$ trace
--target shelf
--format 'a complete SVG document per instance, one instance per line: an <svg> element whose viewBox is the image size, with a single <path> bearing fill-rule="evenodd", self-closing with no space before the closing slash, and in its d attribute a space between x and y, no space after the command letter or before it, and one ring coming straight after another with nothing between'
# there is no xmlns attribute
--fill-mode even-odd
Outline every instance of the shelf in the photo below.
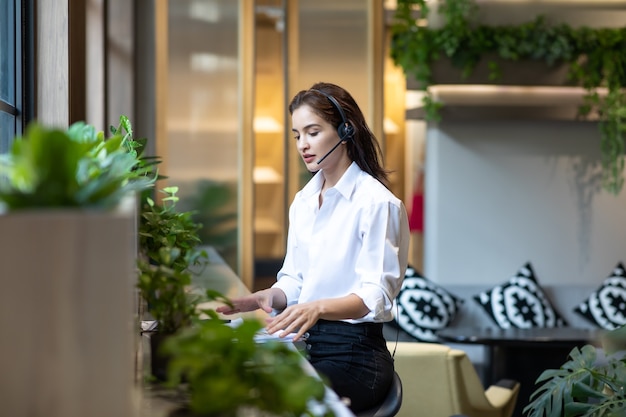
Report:
<svg viewBox="0 0 626 417"><path fill-rule="evenodd" d="M269 116L256 116L254 119L254 133L282 133L283 127L276 118Z"/></svg>
<svg viewBox="0 0 626 417"><path fill-rule="evenodd" d="M514 119L557 120L577 120L578 110L587 92L584 88L576 87L546 86L483 85L468 84L466 85L436 85L429 88L434 99L444 104L441 113L443 118L466 119L490 119L499 118ZM407 109L406 118L415 120L424 119L424 112L417 100L411 100L413 107ZM606 89L599 89L598 93L603 97L607 93ZM597 115L591 114L586 120L597 120Z"/></svg>
<svg viewBox="0 0 626 417"><path fill-rule="evenodd" d="M538 15L545 16L548 21L558 24L565 23L576 26L603 27L623 27L624 0L480 0L480 22L484 24L495 25L522 24L532 20ZM436 28L441 27L444 20L438 10L441 2L434 2L428 17L428 26Z"/></svg>
<svg viewBox="0 0 626 417"><path fill-rule="evenodd" d="M519 106L562 106L579 105L583 103L583 98L587 91L583 88L577 87L541 86L463 85L437 85L430 88L433 97L447 105L481 106L486 105ZM605 89L599 93L607 94Z"/></svg>
<svg viewBox="0 0 626 417"><path fill-rule="evenodd" d="M278 185L283 183L283 179L281 175L277 171L271 167L265 166L254 167L253 176L253 180L255 184L274 184Z"/></svg>
<svg viewBox="0 0 626 417"><path fill-rule="evenodd" d="M255 233L260 234L278 234L282 232L282 225L272 218L259 217L254 220L254 229Z"/></svg>

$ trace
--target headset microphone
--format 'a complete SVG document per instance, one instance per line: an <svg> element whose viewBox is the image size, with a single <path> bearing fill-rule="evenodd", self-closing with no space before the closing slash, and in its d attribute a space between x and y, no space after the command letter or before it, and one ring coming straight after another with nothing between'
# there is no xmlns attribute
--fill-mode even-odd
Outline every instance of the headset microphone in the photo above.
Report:
<svg viewBox="0 0 626 417"><path fill-rule="evenodd" d="M327 153L316 163L319 164L325 159L343 142L349 140L353 137L354 133L354 128L347 120L343 111L343 110L338 102L333 96L319 90L313 89L311 91L315 91L325 96L337 110L343 122L338 126L337 131L340 138L339 142Z"/></svg>
<svg viewBox="0 0 626 417"><path fill-rule="evenodd" d="M324 155L321 159L317 161L317 164L321 164L321 162L329 156L343 141L344 140L340 140L336 145L334 145L332 149Z"/></svg>

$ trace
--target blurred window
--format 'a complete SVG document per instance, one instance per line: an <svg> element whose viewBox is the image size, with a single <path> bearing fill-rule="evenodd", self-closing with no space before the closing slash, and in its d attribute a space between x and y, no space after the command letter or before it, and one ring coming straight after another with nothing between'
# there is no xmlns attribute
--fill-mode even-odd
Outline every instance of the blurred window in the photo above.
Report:
<svg viewBox="0 0 626 417"><path fill-rule="evenodd" d="M25 61L25 57L32 61L25 52L28 48L29 43L28 39L32 39L32 35L27 30L33 0L5 0L0 3L0 153L6 153L14 137L21 134L26 120L24 106L26 99L24 93L27 88L26 80L32 79L32 75L27 74L24 69L31 68Z"/></svg>

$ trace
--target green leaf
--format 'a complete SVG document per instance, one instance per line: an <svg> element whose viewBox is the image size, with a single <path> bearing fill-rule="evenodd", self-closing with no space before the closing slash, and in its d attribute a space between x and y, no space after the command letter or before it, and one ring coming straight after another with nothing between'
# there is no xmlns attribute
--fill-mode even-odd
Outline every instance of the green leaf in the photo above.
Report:
<svg viewBox="0 0 626 417"><path fill-rule="evenodd" d="M547 69L556 65L565 65L568 70L568 83L586 88L589 99L585 99L579 110L579 115L586 116L596 111L600 118L599 126L601 138L600 148L602 153L603 189L615 195L622 190L624 182L624 138L626 134L626 102L623 91L626 86L626 55L623 50L626 43L626 28L599 28L577 27L551 22L544 16L538 15L533 20L519 24L487 26L481 23L478 2L474 0L444 0L439 3L439 13L444 24L437 27L420 26L413 7L417 5L423 19L430 13L424 0L398 0L391 31L390 56L396 65L402 68L406 76L415 80L421 90L427 91L433 80L431 68L442 55L448 58L453 67L458 68L461 78L467 78L481 61L489 60L489 81L494 82L501 78L501 69L491 62L494 55L501 61L518 62L522 60L543 62ZM427 121L439 121L442 104L429 99L425 103L425 117ZM605 99L600 99L597 93L600 88L607 88L609 93Z"/></svg>
<svg viewBox="0 0 626 417"><path fill-rule="evenodd" d="M280 342L257 343L254 339L255 335L262 327L262 323L255 319L246 319L237 327L225 326L221 320L209 319L195 322L193 326L182 330L166 340L162 350L172 357L168 371L169 386L184 390L189 397L191 411L201 415L236 415L237 410L250 408L275 416L293 417L312 414L312 406L321 406L325 415L332 416L332 411L323 403L325 392L323 380L308 374L302 366L303 359L299 352ZM183 387L180 383L184 376L187 382Z"/></svg>
<svg viewBox="0 0 626 417"><path fill-rule="evenodd" d="M133 193L139 193L152 187L157 175L144 165L135 151L125 146L123 135L115 134L109 138L105 138L104 134L84 122L76 122L64 131L59 129L45 127L34 121L26 128L24 136L15 138L9 153L0 157L0 174L6 177L7 181L0 182L0 198L10 210L45 207L53 208L68 207L82 207L100 209L109 209L115 206L126 196Z"/></svg>
<svg viewBox="0 0 626 417"><path fill-rule="evenodd" d="M526 417L543 417L608 416L617 409L623 412L624 387L626 382L626 366L623 359L623 353L619 356L611 356L600 362L597 359L597 349L591 345L585 345L581 349L575 348L570 352L570 359L558 369L544 371L537 380L539 386L531 395L530 402L523 410Z"/></svg>

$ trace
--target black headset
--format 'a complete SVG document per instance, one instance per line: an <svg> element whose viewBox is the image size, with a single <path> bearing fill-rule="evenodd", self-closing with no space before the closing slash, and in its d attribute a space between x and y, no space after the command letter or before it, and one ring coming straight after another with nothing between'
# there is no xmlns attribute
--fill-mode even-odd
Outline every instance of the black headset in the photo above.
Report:
<svg viewBox="0 0 626 417"><path fill-rule="evenodd" d="M342 108L338 102L333 96L326 93L322 91L316 89L312 89L312 91L315 91L325 96L332 104L337 110L340 115L342 122L337 128L338 136L339 134L340 141L351 140L354 134L354 128L347 120L345 116L344 112Z"/></svg>

